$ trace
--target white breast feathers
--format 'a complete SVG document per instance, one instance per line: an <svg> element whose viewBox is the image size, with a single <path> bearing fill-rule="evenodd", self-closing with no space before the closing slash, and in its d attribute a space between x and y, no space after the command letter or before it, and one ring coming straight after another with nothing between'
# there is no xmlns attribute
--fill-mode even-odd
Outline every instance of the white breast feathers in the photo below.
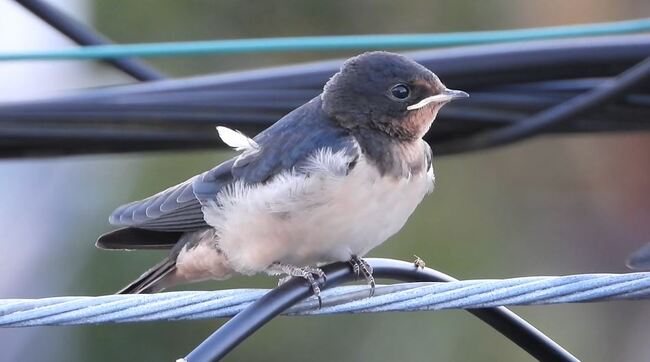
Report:
<svg viewBox="0 0 650 362"><path fill-rule="evenodd" d="M362 256L400 230L416 207L433 186L433 171L419 173L406 178L380 175L376 168L361 155L353 169L348 172L348 166L352 159L343 152L333 152L326 148L315 152L304 166L297 170L285 171L266 183L250 186L238 181L220 192L216 202L203 208L206 222L215 228L219 247L224 253L233 269L239 273L250 274L263 271L275 261L299 266L314 265L328 262L349 260L352 255Z"/></svg>

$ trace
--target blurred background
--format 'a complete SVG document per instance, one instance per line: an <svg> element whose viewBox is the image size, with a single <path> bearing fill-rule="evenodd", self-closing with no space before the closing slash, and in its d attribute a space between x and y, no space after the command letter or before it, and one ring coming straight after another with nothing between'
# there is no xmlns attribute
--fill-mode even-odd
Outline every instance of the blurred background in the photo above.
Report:
<svg viewBox="0 0 650 362"><path fill-rule="evenodd" d="M371 256L412 260L415 253L430 266L460 278L491 278L600 272L625 272L624 261L627 255L650 239L650 134L546 137L491 151L434 159L438 185L399 234L372 252ZM0 298L109 294L117 290L162 257L160 252L112 252L95 250L95 237L111 229L106 218L117 205L152 194L186 179L232 156L232 152L207 150L202 152L136 154L0 161L0 256ZM50 2L120 43L310 35L435 32L486 30L622 20L650 16L650 2L644 0L514 1L282 1L60 0ZM276 318L227 357L231 361L269 360L348 361L372 360L507 361L530 360L528 355L465 311ZM225 321L221 320L80 327L55 327L0 330L0 361L60 361L173 360L186 354ZM581 359L588 361L641 361L650 359L650 304L641 302L515 308L520 314ZM129 78L110 68L96 63L68 61L0 63L0 101L34 98L78 88L132 82ZM327 52L149 59L150 63L173 77L244 69L353 55ZM11 1L0 1L0 50L44 50L73 46L69 41ZM239 278L227 281L198 284L184 289L210 289L276 286L274 277Z"/></svg>

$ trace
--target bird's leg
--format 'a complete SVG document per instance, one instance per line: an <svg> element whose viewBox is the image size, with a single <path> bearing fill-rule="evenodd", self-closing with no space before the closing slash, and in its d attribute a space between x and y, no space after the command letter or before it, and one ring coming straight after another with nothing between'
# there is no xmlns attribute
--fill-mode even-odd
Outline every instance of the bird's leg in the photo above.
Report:
<svg viewBox="0 0 650 362"><path fill-rule="evenodd" d="M280 279L278 285L282 285L283 284L293 277L300 277L305 279L310 285L314 294L318 299L319 303L319 307L322 307L322 300L320 294L321 290L317 279L313 277L315 274L318 278L322 278L324 283L326 282L326 275L320 268L310 267L311 266L302 267L281 263L273 263L270 268L270 274L286 274L286 276Z"/></svg>
<svg viewBox="0 0 650 362"><path fill-rule="evenodd" d="M375 288L375 280L373 276L373 269L371 265L363 259L353 254L349 262L353 268L353 272L358 276L363 275L367 283L370 287L370 297L374 296Z"/></svg>

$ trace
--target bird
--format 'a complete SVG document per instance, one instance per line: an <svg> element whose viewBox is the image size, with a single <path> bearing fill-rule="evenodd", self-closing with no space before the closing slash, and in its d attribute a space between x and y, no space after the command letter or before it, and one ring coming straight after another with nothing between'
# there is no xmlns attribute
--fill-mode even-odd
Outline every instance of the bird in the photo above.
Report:
<svg viewBox="0 0 650 362"><path fill-rule="evenodd" d="M100 236L95 244L98 248L111 250L168 249L170 254L117 293L124 294L158 292L178 284L209 280L223 280L235 275L252 275L260 273L282 276L280 284L292 277L304 277L317 297L326 278L320 266L333 262L349 262L357 276L364 277L373 294L375 284L372 267L362 258L371 250L398 232L425 196L433 190L434 178L431 148L422 138L431 126L439 110L451 100L468 97L466 92L448 89L432 71L403 55L381 51L360 54L345 61L338 72L327 81L319 95L297 108L251 139L239 132L225 127L216 127L223 142L241 153L211 169L147 198L120 206L109 217L110 224L122 227Z"/></svg>

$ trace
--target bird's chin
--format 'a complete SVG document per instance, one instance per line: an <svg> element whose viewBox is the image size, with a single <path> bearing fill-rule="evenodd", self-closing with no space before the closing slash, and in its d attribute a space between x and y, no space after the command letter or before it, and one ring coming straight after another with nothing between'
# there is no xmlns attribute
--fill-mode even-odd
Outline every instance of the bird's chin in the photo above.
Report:
<svg viewBox="0 0 650 362"><path fill-rule="evenodd" d="M431 104L414 111L411 111L407 119L402 125L406 132L412 136L412 138L422 138L427 133L435 119L440 109L444 104L437 103L435 104Z"/></svg>

